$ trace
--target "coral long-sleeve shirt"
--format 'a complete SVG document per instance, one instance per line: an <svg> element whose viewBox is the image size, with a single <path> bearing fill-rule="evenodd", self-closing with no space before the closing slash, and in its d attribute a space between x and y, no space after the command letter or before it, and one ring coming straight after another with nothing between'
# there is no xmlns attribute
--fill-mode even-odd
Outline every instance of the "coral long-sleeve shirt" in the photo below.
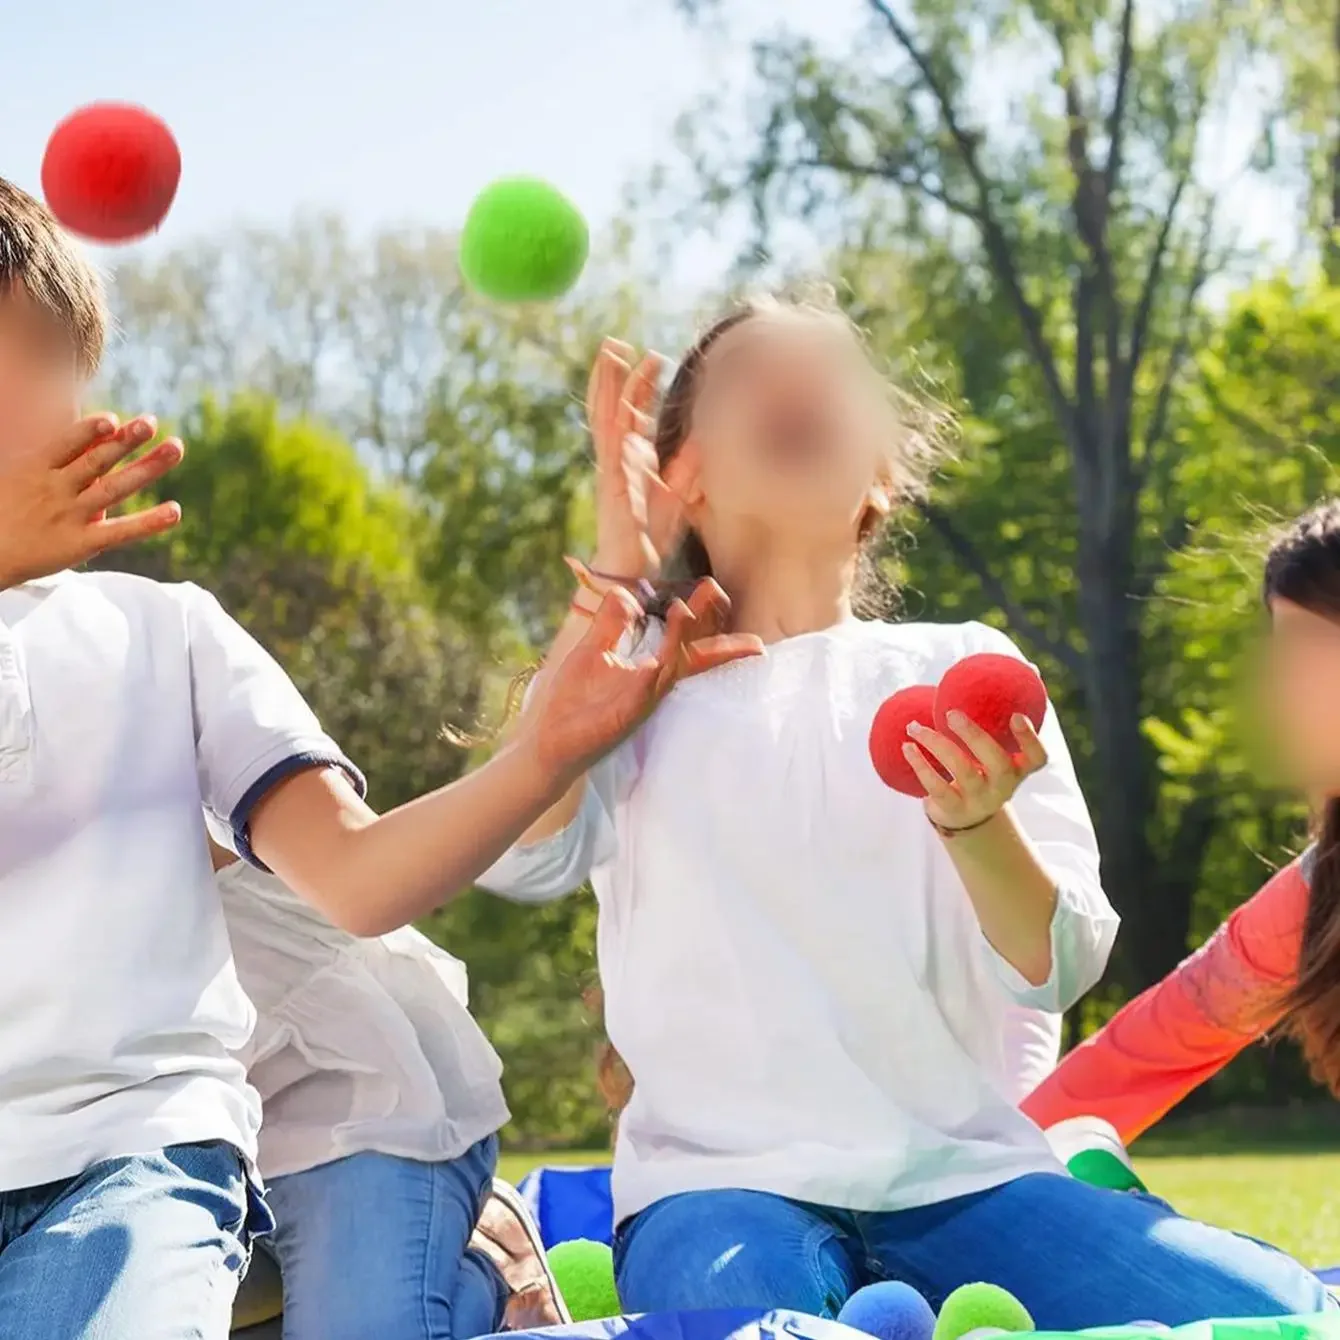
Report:
<svg viewBox="0 0 1340 1340"><path fill-rule="evenodd" d="M1311 850L1272 877L1251 899L1237 908L1209 939L1166 978L1123 1007L1103 1029L1070 1052L1055 1071L1023 1102L1022 1109L1044 1129L1073 1116L1095 1116L1108 1121L1128 1144L1281 1019L1280 1001L1294 977L1307 904L1312 855Z"/></svg>

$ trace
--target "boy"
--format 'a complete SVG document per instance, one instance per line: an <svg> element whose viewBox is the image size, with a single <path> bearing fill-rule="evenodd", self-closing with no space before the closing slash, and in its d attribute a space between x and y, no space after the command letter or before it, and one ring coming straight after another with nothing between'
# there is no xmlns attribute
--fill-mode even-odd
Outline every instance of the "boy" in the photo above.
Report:
<svg viewBox="0 0 1340 1340"><path fill-rule="evenodd" d="M111 520L105 511L167 473L183 454L173 440L114 470L155 433L152 420L76 419L84 384L97 367L107 322L97 279L36 200L0 180L0 1327L23 1340L222 1340L252 1236L269 1222L252 1180L259 1105L232 1053L248 1038L253 1013L237 982L207 853L202 807L230 828L241 855L274 873L341 927L375 935L422 915L484 871L597 757L632 729L679 677L743 653L735 639L712 637L724 612L716 593L704 587L692 610L680 605L659 659L627 663L614 650L640 611L618 591L491 763L456 783L379 818L363 803L363 782L273 660L203 591L119 574L69 571L96 552L169 529L180 515L174 504Z"/></svg>

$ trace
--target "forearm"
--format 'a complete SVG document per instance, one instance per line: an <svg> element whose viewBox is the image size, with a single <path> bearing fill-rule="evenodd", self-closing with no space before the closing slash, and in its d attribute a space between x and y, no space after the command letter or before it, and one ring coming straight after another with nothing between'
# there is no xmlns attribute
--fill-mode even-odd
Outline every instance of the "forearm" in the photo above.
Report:
<svg viewBox="0 0 1340 1340"><path fill-rule="evenodd" d="M1012 809L1007 806L979 827L945 839L946 849L974 907L982 932L992 947L1032 986L1046 984L1052 969L1051 928L1058 897L1057 885L1016 822Z"/></svg>
<svg viewBox="0 0 1340 1340"><path fill-rule="evenodd" d="M571 778L551 776L539 763L524 731L500 750L487 764L448 786L379 816L362 804L342 777L329 770L301 773L276 787L257 807L250 820L251 844L256 856L298 893L344 929L363 936L380 935L423 916L472 885L571 784Z"/></svg>

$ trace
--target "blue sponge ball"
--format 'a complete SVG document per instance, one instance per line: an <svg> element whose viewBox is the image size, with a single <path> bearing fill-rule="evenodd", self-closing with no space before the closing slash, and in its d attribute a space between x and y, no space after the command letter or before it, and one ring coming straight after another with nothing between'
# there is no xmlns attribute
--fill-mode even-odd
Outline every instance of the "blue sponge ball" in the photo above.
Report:
<svg viewBox="0 0 1340 1340"><path fill-rule="evenodd" d="M931 1340L936 1321L934 1312L922 1295L909 1285L896 1281L884 1281L860 1288L846 1301L837 1318L839 1322L881 1340Z"/></svg>

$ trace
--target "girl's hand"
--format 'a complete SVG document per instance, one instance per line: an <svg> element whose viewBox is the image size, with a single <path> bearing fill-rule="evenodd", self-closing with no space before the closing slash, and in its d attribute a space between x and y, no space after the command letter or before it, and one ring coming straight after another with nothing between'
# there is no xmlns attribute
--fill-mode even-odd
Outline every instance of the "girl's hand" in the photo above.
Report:
<svg viewBox="0 0 1340 1340"><path fill-rule="evenodd" d="M950 832L978 827L994 817L1011 799L1022 782L1047 764L1047 753L1029 719L1018 714L1010 721L1019 749L1013 758L989 735L960 712L950 712L948 722L961 744L930 728L914 723L907 730L912 739L904 747L904 753L927 793L924 810L934 826ZM949 781L932 765L927 753L939 763Z"/></svg>
<svg viewBox="0 0 1340 1340"><path fill-rule="evenodd" d="M602 345L592 371L587 394L587 416L595 449L597 541L593 570L618 578L633 579L656 576L679 534L682 507L678 499L661 478L653 444L654 410L662 359L650 353L634 367L631 347L608 338Z"/></svg>
<svg viewBox="0 0 1340 1340"><path fill-rule="evenodd" d="M628 591L615 587L607 593L589 631L541 685L534 714L528 727L544 775L575 779L631 733L680 680L737 659L763 654L762 641L750 635L722 633L730 602L716 583L706 579L695 588L687 603L676 600L668 612L664 639L656 654L630 660L618 653L619 643L641 623L643 611Z"/></svg>

